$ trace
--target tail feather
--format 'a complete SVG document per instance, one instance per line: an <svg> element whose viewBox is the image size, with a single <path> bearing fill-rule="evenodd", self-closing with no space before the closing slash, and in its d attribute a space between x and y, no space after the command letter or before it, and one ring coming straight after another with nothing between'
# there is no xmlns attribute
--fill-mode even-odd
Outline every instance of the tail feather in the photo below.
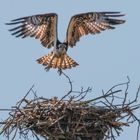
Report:
<svg viewBox="0 0 140 140"><path fill-rule="evenodd" d="M70 66L74 66L74 68L77 64L74 60L69 57L67 57L67 58L69 62Z"/></svg>
<svg viewBox="0 0 140 140"><path fill-rule="evenodd" d="M65 62L65 64L70 70L71 67L68 57L66 57L64 58Z"/></svg>
<svg viewBox="0 0 140 140"><path fill-rule="evenodd" d="M38 59L37 60L38 63L43 65L44 66L48 65L52 57L52 53L53 55L52 51L51 53Z"/></svg>
<svg viewBox="0 0 140 140"><path fill-rule="evenodd" d="M63 58L64 60L62 64L62 69L65 69L66 65L66 62L65 57Z"/></svg>
<svg viewBox="0 0 140 140"><path fill-rule="evenodd" d="M52 62L53 69L54 68L56 68L61 69L61 65L62 61L61 57L57 58L56 56Z"/></svg>
<svg viewBox="0 0 140 140"><path fill-rule="evenodd" d="M52 64L51 64L53 68L57 68L57 61L56 57L55 57L52 62Z"/></svg>
<svg viewBox="0 0 140 140"><path fill-rule="evenodd" d="M61 69L69 69L78 65L78 63L76 62L66 54L59 56L61 57L55 56L53 52L52 52L50 53L49 54L42 57L38 59L37 60L38 63L44 65L42 66L46 66L45 69L53 68L56 69L56 68Z"/></svg>

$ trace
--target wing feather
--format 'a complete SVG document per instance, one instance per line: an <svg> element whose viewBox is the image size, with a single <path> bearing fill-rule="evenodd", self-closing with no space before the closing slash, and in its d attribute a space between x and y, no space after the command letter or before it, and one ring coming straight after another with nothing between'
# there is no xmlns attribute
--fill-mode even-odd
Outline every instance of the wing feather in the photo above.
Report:
<svg viewBox="0 0 140 140"><path fill-rule="evenodd" d="M15 25L17 27L15 27L9 30L13 36L24 38L27 37L34 37L35 39L39 39L44 47L50 48L52 46L56 44L57 38L57 14L53 13L48 13L50 14L44 14L36 15L25 17L20 18L12 20L10 23L5 23L8 25Z"/></svg>
<svg viewBox="0 0 140 140"><path fill-rule="evenodd" d="M119 17L124 16L124 14L120 14L120 12L90 12L88 13L84 13L76 15L73 16L70 21L68 27L66 36L66 40L65 40L70 47L71 47L75 46L78 41L79 41L80 37L85 36L83 35L94 34L101 33L103 31L107 29L115 29L114 25L121 24L125 22L125 20L117 19L115 18Z"/></svg>

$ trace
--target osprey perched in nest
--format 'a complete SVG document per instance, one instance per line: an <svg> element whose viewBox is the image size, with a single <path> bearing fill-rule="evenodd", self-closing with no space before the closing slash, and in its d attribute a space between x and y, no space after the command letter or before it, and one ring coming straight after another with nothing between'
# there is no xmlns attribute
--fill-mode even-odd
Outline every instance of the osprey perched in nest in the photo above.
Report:
<svg viewBox="0 0 140 140"><path fill-rule="evenodd" d="M39 39L41 43L44 47L49 48L53 47L53 48L52 52L38 59L37 60L38 63L44 65L46 70L48 70L51 68L57 68L58 70L69 69L78 65L78 63L76 62L71 58L67 55L68 47L74 47L79 40L81 36L89 34L93 34L99 33L107 29L115 29L114 25L116 25L121 24L125 22L125 20L117 19L115 18L118 17L125 16L119 12L87 12L89 13L84 13L75 15L71 17L67 30L66 34L66 38L64 42L60 42L57 36L57 21L58 17L56 13L52 13L35 15L31 16L23 17L16 19L13 20L9 23L5 23L8 25L19 25L9 30L9 31L13 32L11 33L17 37L25 38L26 37L34 37L35 39Z"/></svg>

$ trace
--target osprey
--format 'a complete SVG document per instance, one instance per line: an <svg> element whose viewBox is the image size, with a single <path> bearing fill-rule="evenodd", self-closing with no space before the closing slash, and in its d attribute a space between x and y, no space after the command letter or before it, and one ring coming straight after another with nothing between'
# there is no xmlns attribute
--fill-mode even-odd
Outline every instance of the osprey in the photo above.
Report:
<svg viewBox="0 0 140 140"><path fill-rule="evenodd" d="M10 23L5 23L8 25L18 25L9 30L14 35L17 37L25 38L26 37L34 37L35 39L39 39L42 45L47 48L51 48L52 46L53 50L50 53L38 59L37 60L38 63L44 65L46 70L48 70L51 68L59 69L57 70L69 69L78 65L78 63L76 62L71 58L67 55L68 47L72 47L73 48L79 40L81 36L89 34L96 34L107 29L115 29L114 25L122 24L126 20L116 19L117 18L125 15L118 12L89 12L87 13L83 13L72 16L69 23L66 34L66 37L64 42L60 42L57 36L57 24L58 16L56 13L52 13L42 14L24 17L12 20L11 21Z"/></svg>

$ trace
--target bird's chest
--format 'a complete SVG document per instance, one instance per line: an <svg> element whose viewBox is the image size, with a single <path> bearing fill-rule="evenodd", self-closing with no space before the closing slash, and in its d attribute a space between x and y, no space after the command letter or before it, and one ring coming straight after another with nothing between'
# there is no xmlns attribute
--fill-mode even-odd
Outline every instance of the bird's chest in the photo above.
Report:
<svg viewBox="0 0 140 140"><path fill-rule="evenodd" d="M66 54L67 50L67 46L64 44L60 44L54 48L54 54L59 57L62 55Z"/></svg>

